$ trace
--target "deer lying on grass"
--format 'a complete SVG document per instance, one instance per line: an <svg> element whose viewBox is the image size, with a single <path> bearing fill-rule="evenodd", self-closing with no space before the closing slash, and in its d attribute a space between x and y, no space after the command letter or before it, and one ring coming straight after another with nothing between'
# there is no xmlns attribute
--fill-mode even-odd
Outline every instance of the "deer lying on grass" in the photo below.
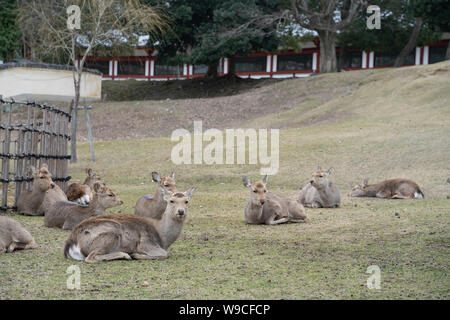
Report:
<svg viewBox="0 0 450 320"><path fill-rule="evenodd" d="M301 189L299 196L299 200L304 206L312 208L334 208L339 207L340 203L340 193L338 189L335 185L328 181L328 176L334 171L333 167L327 170L322 170L319 166L316 171L313 175L312 178L308 184Z"/></svg>
<svg viewBox="0 0 450 320"><path fill-rule="evenodd" d="M38 247L30 233L22 227L20 223L8 217L0 216L0 253L4 252L9 253L19 249L33 249Z"/></svg>
<svg viewBox="0 0 450 320"><path fill-rule="evenodd" d="M171 176L163 177L161 178L159 173L156 172L152 172L152 177L153 181L157 183L157 190L154 196L149 194L143 196L138 199L135 206L135 215L143 216L155 219L160 219L165 211L167 204L160 190L160 186L167 191L174 192L178 191L175 184L175 174L172 170Z"/></svg>
<svg viewBox="0 0 450 320"><path fill-rule="evenodd" d="M44 220L45 227L57 227L66 230L71 230L82 221L94 216L97 216L103 213L106 209L121 205L124 203L107 187L103 184L98 182L94 186L95 195L88 206L82 206L74 202L64 201L59 201L55 202L51 209L46 214Z"/></svg>
<svg viewBox="0 0 450 320"><path fill-rule="evenodd" d="M66 192L67 197L69 201L76 202L82 205L87 205L93 199L93 195L92 191L95 183L99 182L103 183L102 179L98 174L94 173L92 169L88 168L87 167L86 172L87 176L83 184L79 183L72 183L68 188Z"/></svg>
<svg viewBox="0 0 450 320"><path fill-rule="evenodd" d="M165 211L160 221L135 215L117 214L109 214L91 218L82 222L74 229L66 242L64 253L65 257L90 263L102 261L121 259L165 259L168 255L167 249L180 235L188 210L187 204L191 199L194 187L183 193L166 191L163 187L159 187L162 195L168 203Z"/></svg>
<svg viewBox="0 0 450 320"><path fill-rule="evenodd" d="M34 216L41 215L39 211L42 204L47 191L52 188L56 186L52 180L51 175L48 169L47 165L44 164L37 172L34 167L30 167L33 177L33 184L32 191L24 190L21 193L17 201L17 210L19 214L30 216Z"/></svg>
<svg viewBox="0 0 450 320"><path fill-rule="evenodd" d="M267 175L260 181L252 182L245 176L242 177L244 186L250 188L250 198L247 203L245 210L245 219L248 224L265 224L272 225L289 222L300 222L308 220L303 205L298 201L268 192L266 187L267 179Z"/></svg>
<svg viewBox="0 0 450 320"><path fill-rule="evenodd" d="M41 216L45 215L47 211L48 212L55 202L60 201L66 201L68 200L66 195L62 189L57 185L55 183L55 186L47 191L45 194L44 200L38 210L38 215Z"/></svg>
<svg viewBox="0 0 450 320"><path fill-rule="evenodd" d="M354 197L375 197L379 198L402 199L407 199L411 198L420 199L424 198L424 195L420 188L418 184L408 179L396 179L386 180L379 183L378 184L368 185L368 179L364 179L362 183L355 186L350 193L349 196Z"/></svg>

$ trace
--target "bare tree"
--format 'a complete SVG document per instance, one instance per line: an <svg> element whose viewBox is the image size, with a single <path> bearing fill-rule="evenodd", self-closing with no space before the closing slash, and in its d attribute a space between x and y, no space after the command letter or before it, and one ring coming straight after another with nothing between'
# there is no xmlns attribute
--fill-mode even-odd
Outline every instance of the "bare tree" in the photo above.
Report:
<svg viewBox="0 0 450 320"><path fill-rule="evenodd" d="M162 34L167 26L166 15L157 8L141 4L140 0L80 0L76 1L62 0L57 1L45 0L31 0L24 3L21 9L20 22L26 39L32 39L33 45L37 46L41 56L50 56L54 54L63 55L73 67L74 95L74 104L72 109L71 148L71 162L77 162L76 142L77 124L77 114L80 97L80 92L82 76L86 59L96 47L107 47L111 51L118 47L131 47L139 42L139 36L146 35L153 36ZM68 21L75 13L67 9L74 4L79 7L81 12L79 29L75 22L71 29Z"/></svg>
<svg viewBox="0 0 450 320"><path fill-rule="evenodd" d="M290 0L292 9L296 22L301 26L307 29L314 30L319 34L320 40L320 73L336 72L337 68L335 48L337 33L349 27L357 17L361 9L367 5L367 1L361 0Z"/></svg>

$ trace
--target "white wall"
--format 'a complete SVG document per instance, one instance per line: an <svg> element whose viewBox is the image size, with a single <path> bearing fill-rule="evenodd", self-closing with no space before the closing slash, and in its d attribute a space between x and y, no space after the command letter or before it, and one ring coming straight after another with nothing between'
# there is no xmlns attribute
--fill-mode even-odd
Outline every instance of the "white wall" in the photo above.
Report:
<svg viewBox="0 0 450 320"><path fill-rule="evenodd" d="M5 98L13 98L16 100L26 100L42 102L51 101L71 101L74 96L73 72L69 70L61 70L42 68L18 67L11 68L0 70L0 94ZM101 75L85 72L82 77L81 88L81 100L93 101L101 99Z"/></svg>

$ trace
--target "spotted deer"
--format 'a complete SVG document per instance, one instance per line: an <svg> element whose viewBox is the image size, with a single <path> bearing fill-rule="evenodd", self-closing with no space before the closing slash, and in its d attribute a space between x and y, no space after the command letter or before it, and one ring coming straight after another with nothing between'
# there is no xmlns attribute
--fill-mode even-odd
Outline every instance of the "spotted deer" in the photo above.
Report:
<svg viewBox="0 0 450 320"><path fill-rule="evenodd" d="M312 178L307 185L304 186L300 192L298 200L306 207L315 208L334 208L339 207L340 203L340 193L337 187L333 183L328 180L328 176L335 170L332 167L327 170L322 170L319 166L312 176Z"/></svg>
<svg viewBox="0 0 450 320"><path fill-rule="evenodd" d="M268 176L267 175L260 181L252 182L245 176L242 177L244 186L250 188L250 197L245 208L245 217L247 224L263 224L272 225L289 222L302 222L308 220L304 207L300 202L292 199L269 192L268 191L266 186Z"/></svg>
<svg viewBox="0 0 450 320"><path fill-rule="evenodd" d="M159 173L156 172L152 172L152 177L153 181L157 183L157 189L154 196L149 194L140 197L137 201L135 207L135 215L143 216L155 219L160 219L165 211L167 204L161 192L160 191L160 187L168 191L174 192L178 191L176 187L175 180L175 174L172 170L172 175L161 178Z"/></svg>
<svg viewBox="0 0 450 320"><path fill-rule="evenodd" d="M85 180L82 184L80 183L72 183L68 188L66 192L67 197L69 201L76 202L82 205L87 205L93 199L93 195L92 191L95 183L99 182L103 183L101 177L91 169L87 167L86 172L87 176Z"/></svg>
<svg viewBox="0 0 450 320"><path fill-rule="evenodd" d="M97 182L94 186L95 195L94 195L93 199L88 206L82 206L74 202L64 201L57 201L46 214L44 220L44 225L48 227L57 227L66 230L71 230L82 221L94 216L101 215L106 209L121 205L124 203L114 194L110 188L101 183Z"/></svg>
<svg viewBox="0 0 450 320"><path fill-rule="evenodd" d="M22 226L19 222L12 219L8 217L0 216L0 253L10 253L15 250L24 249L33 249L38 247L30 233L25 229Z"/></svg>
<svg viewBox="0 0 450 320"><path fill-rule="evenodd" d="M52 180L51 175L46 164L45 164L37 171L33 166L29 168L32 170L33 182L32 191L24 190L22 191L18 199L16 204L18 213L28 216L35 216L40 215L39 210L42 204L47 191L55 187L55 184Z"/></svg>
<svg viewBox="0 0 450 320"><path fill-rule="evenodd" d="M350 197L375 197L379 198L402 199L407 199L411 198L416 199L420 199L424 198L424 195L420 188L418 184L408 179L396 179L386 180L376 184L370 185L368 183L368 179L364 179L362 183L354 186L349 194Z"/></svg>
<svg viewBox="0 0 450 320"><path fill-rule="evenodd" d="M169 191L159 186L161 192L167 203L166 209L160 220L135 215L115 214L102 215L85 220L74 229L66 242L64 253L65 257L90 263L120 259L130 260L135 259L165 259L168 255L168 248L179 237L188 212L188 203L193 195L194 187L183 193Z"/></svg>

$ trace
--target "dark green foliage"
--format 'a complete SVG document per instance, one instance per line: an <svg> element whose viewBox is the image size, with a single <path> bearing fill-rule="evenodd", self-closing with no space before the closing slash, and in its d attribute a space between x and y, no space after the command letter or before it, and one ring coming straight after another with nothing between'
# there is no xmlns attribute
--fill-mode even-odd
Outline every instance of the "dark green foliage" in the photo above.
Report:
<svg viewBox="0 0 450 320"><path fill-rule="evenodd" d="M443 32L450 32L450 2L447 0L411 0L411 4L413 8L414 14L417 16L422 16L427 23L432 27L436 28Z"/></svg>
<svg viewBox="0 0 450 320"><path fill-rule="evenodd" d="M339 45L345 44L348 48L380 52L400 52L409 40L414 24L415 19L417 16L414 11L412 5L405 0L377 0L370 3L379 6L381 10L381 29L369 30L366 26L366 19L368 16L364 11L361 15L351 26L347 31L339 35L338 40ZM420 32L417 44L419 46L438 40L440 36L440 32L435 32L429 25L425 23Z"/></svg>
<svg viewBox="0 0 450 320"><path fill-rule="evenodd" d="M14 58L15 54L19 47L19 40L21 35L18 28L16 24L16 20L18 15L17 6L17 0L0 0L0 58L6 61Z"/></svg>
<svg viewBox="0 0 450 320"><path fill-rule="evenodd" d="M231 57L237 54L246 55L252 51L269 50L276 50L281 38L275 37L275 23L261 26L258 17L266 16L278 11L280 7L280 0L247 0L243 1L231 0L222 1L218 0L149 0L145 2L153 4L167 5L171 21L171 29L167 33L165 39L158 44L158 59L170 64L189 63L209 64L217 61L222 57Z"/></svg>

